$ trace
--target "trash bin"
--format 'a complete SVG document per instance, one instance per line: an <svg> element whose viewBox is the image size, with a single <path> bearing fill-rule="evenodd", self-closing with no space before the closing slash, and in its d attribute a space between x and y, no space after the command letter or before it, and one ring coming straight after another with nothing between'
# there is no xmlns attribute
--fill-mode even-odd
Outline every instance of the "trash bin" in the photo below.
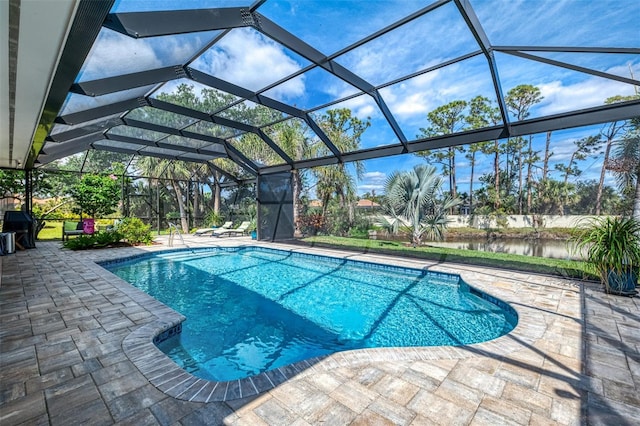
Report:
<svg viewBox="0 0 640 426"><path fill-rule="evenodd" d="M15 232L5 232L0 234L1 238L2 238L3 254L10 254L15 253Z"/></svg>

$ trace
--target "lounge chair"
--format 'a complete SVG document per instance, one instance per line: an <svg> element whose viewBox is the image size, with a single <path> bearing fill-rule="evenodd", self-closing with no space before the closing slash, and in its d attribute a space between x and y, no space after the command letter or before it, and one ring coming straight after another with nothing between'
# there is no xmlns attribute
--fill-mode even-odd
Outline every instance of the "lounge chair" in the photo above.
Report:
<svg viewBox="0 0 640 426"><path fill-rule="evenodd" d="M232 225L233 221L227 221L220 227L214 227L197 229L194 234L195 235L199 236L211 233L216 230L226 229L230 229Z"/></svg>
<svg viewBox="0 0 640 426"><path fill-rule="evenodd" d="M218 229L214 230L212 236L221 237L219 236L230 235L228 236L235 235L243 235L247 230L250 225L251 221L245 221L240 224L237 228L227 229Z"/></svg>

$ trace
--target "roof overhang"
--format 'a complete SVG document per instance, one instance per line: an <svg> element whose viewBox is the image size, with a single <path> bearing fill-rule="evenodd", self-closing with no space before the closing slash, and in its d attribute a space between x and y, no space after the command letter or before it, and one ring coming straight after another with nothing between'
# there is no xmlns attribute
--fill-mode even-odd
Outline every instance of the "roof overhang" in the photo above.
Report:
<svg viewBox="0 0 640 426"><path fill-rule="evenodd" d="M78 0L58 0L54 1L40 0L23 1L19 0L0 1L0 58L0 73L3 77L0 82L0 168L24 169L32 149L32 144L61 54L77 9Z"/></svg>

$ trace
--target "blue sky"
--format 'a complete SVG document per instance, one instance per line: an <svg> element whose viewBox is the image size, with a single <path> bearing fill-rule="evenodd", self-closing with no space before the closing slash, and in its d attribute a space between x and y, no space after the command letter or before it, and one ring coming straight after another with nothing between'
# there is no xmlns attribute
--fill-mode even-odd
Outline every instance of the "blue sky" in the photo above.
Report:
<svg viewBox="0 0 640 426"><path fill-rule="evenodd" d="M640 48L640 2L631 0L570 1L552 0L470 0L492 45L624 47ZM374 85L384 85L406 75L424 70L436 64L476 51L478 47L454 4L450 2L411 22L355 49L335 57L335 61ZM430 4L426 1L340 0L267 1L257 11L327 55L334 55L353 43ZM496 100L486 60L481 55L380 89L380 93L408 140L416 139L421 127L428 127L427 113L439 106L458 99L468 100L479 94ZM635 94L633 85L528 60L497 52L498 73L505 92L519 84L533 84L540 88L545 99L530 110L532 118L601 105L610 96ZM308 61L250 27L233 30L191 64L195 68L249 89L257 91L309 65ZM84 66L79 81L182 63L219 33L214 32L135 40L104 29L95 47ZM268 91L264 95L304 108L313 108L356 93L357 89L321 69L316 68ZM626 77L640 78L640 55L568 53L535 53L541 56ZM398 141L372 98L365 94L332 107L349 107L358 117L371 119L371 127L362 137L362 148L394 144ZM406 169L424 160L411 154L384 159L367 161L365 178L358 182L359 193L374 190L379 193L385 177L392 171ZM162 1L120 0L114 7L115 12L241 6L250 4L237 1ZM552 145L554 162L568 161L575 139L599 133L602 125L553 132ZM591 158L585 161L583 178L593 179L600 175L601 159ZM468 189L468 163L460 156L458 182L461 192ZM546 135L534 135L534 149L542 150ZM69 99L66 108L69 113L86 99ZM477 175L483 174L490 163L478 164ZM129 93L112 94L110 99L127 98ZM175 85L167 85L163 90L172 90Z"/></svg>

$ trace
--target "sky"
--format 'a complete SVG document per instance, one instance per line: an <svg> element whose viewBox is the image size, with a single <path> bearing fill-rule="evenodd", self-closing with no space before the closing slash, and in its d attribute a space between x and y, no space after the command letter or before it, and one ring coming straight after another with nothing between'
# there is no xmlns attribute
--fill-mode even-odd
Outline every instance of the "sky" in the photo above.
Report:
<svg viewBox="0 0 640 426"><path fill-rule="evenodd" d="M445 61L478 51L479 47L452 1L381 36L344 53L344 49L402 18L430 5L429 1L398 0L311 0L291 1L267 0L257 11L371 84L380 87L379 92L408 141L418 138L421 128L428 127L427 113L453 100L469 100L478 94L495 101L496 95L485 57L477 55L458 63L425 73L421 72ZM640 48L640 2L631 0L550 0L469 0L492 46L571 46ZM358 93L358 89L320 68L314 68L282 84L274 83L309 66L311 62L252 28L236 28L190 63L192 67L253 91L265 90L263 95L305 109L312 109ZM531 109L529 119L601 105L606 98L616 95L633 95L637 88L625 83L497 52L495 56L503 93L520 84L532 84L540 89L543 100ZM78 78L83 81L170 65L183 64L221 32L214 31L146 39L134 39L103 29ZM620 76L640 78L640 54L564 53L529 52L543 57ZM363 149L399 143L372 96L362 95L330 107L348 107L357 116L372 123L360 141ZM425 161L414 154L365 161L365 175L358 182L358 192L381 192L386 178L393 171L407 169ZM117 12L246 6L246 2L215 0L165 1L119 0L112 10ZM553 164L566 162L571 155L574 140L600 133L602 125L556 131L552 135ZM75 95L68 99L64 113L72 112L90 102L98 105L130 97L131 93L121 92L97 98ZM584 180L599 178L602 157L586 159L582 164ZM457 162L459 191L467 191L469 180L469 164L461 155ZM543 150L546 135L533 135L534 150ZM488 159L477 165L476 177L492 167ZM161 90L172 91L177 84L168 84ZM414 73L415 77L399 82L395 80Z"/></svg>

